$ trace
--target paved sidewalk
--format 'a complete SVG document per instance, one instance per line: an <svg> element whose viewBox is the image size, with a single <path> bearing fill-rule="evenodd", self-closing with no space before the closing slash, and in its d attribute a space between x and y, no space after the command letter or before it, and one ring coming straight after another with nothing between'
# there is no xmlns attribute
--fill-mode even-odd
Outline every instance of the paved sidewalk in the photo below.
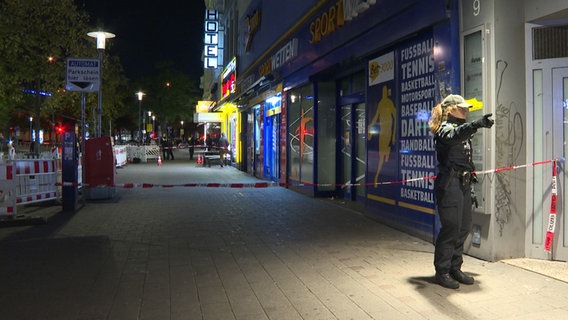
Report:
<svg viewBox="0 0 568 320"><path fill-rule="evenodd" d="M0 316L4 319L348 319L568 319L568 283L504 263L490 263L470 257L465 258L464 271L476 277L476 284L455 290L445 289L433 283L432 244L382 225L328 199L314 199L281 187L251 188L156 187L152 188L117 189L117 197L107 201L89 202L75 214L56 213L46 225L0 228ZM195 182L252 182L259 181L231 167L199 167L185 158L186 154L176 154L176 161L165 161L161 167L154 164L132 164L117 170L116 183L147 183L180 185Z"/></svg>

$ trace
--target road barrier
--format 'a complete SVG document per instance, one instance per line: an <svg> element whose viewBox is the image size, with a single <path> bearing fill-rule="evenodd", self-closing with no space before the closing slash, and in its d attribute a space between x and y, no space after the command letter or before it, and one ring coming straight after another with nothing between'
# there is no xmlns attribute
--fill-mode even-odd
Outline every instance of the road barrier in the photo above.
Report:
<svg viewBox="0 0 568 320"><path fill-rule="evenodd" d="M5 162L0 162L0 216L6 215L10 215L15 214L15 209L16 205L15 198L15 182L13 178L13 166Z"/></svg>
<svg viewBox="0 0 568 320"><path fill-rule="evenodd" d="M11 160L0 163L0 216L4 215L13 216L17 215L17 206L27 204L52 200L56 199L60 196L57 188L58 180L57 159L36 159L32 160L20 159L18 160Z"/></svg>
<svg viewBox="0 0 568 320"><path fill-rule="evenodd" d="M113 148L116 162L116 166L119 167L126 165L128 161L127 152L127 146L120 145L122 146L114 146Z"/></svg>
<svg viewBox="0 0 568 320"><path fill-rule="evenodd" d="M157 159L160 152L160 146L156 145L132 146L130 145L126 147L127 149L127 163L137 162L133 159L140 159L137 161L144 163L148 162L148 160L152 160Z"/></svg>

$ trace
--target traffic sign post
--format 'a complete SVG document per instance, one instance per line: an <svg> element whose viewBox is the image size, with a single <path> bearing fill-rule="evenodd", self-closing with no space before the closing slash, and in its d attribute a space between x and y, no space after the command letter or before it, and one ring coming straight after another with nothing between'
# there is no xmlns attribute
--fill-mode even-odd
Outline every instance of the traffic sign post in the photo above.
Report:
<svg viewBox="0 0 568 320"><path fill-rule="evenodd" d="M66 64L66 91L83 92L98 92L101 84L101 73L100 62L98 59L78 58L68 58Z"/></svg>
<svg viewBox="0 0 568 320"><path fill-rule="evenodd" d="M86 102L86 98L85 94L89 92L99 92L101 84L101 63L99 59L77 58L68 58L66 62L66 90L77 92L81 92L81 151L84 155L85 146L84 145L86 138L85 108ZM73 191L69 191L69 195L73 193Z"/></svg>

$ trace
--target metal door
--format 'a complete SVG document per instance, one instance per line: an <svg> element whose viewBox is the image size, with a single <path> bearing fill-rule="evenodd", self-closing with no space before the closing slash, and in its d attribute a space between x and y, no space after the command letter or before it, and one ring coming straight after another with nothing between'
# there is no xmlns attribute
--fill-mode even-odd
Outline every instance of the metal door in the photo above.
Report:
<svg viewBox="0 0 568 320"><path fill-rule="evenodd" d="M560 155L565 160L568 156L568 68L554 68L552 71L553 75L552 88L553 128L553 155ZM553 260L557 260L568 261L568 220L566 217L565 210L567 202L568 192L567 186L568 176L566 173L566 164L562 162L558 162L559 169L557 174L558 198L555 233L551 252ZM548 215L544 215L545 221L543 224L545 234L548 227Z"/></svg>
<svg viewBox="0 0 568 320"><path fill-rule="evenodd" d="M355 200L359 197L364 198L365 194L365 185L358 185L365 182L366 158L365 125L365 104L362 103L343 105L341 108L341 127L342 137L340 143L341 165L341 175L344 197L348 199Z"/></svg>

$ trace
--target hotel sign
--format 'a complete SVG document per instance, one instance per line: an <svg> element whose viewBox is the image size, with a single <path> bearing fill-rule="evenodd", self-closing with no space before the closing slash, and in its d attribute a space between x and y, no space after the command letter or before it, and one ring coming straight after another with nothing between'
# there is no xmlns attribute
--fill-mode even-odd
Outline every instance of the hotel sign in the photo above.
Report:
<svg viewBox="0 0 568 320"><path fill-rule="evenodd" d="M214 10L206 10L205 17L205 24L204 29L205 33L204 38L204 68L209 69L214 69L218 67L219 51L219 15L218 11Z"/></svg>

